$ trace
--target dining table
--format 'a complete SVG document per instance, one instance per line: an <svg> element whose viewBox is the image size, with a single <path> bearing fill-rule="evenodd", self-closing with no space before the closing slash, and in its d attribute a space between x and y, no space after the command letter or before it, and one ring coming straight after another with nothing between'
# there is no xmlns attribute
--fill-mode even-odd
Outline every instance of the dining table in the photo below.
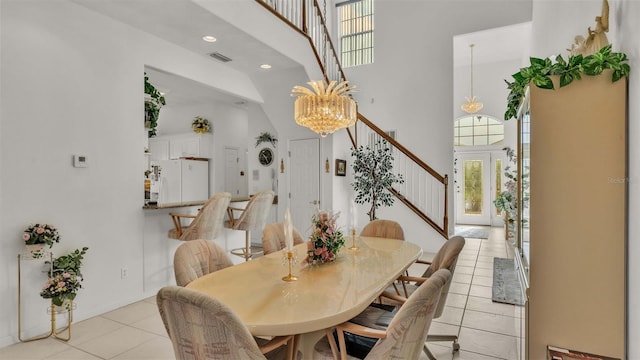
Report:
<svg viewBox="0 0 640 360"><path fill-rule="evenodd" d="M293 260L290 273L298 279L289 282L282 279L289 277L289 265L285 249L205 275L189 283L186 287L200 291L218 299L234 311L254 336L265 336L300 335L299 347L304 359L312 359L315 342L325 335L325 330L351 319L364 310L411 265L422 255L422 248L408 241L385 238L364 237L345 237L345 246L341 248L335 260L329 263L317 264L309 261L306 242L293 247Z"/></svg>

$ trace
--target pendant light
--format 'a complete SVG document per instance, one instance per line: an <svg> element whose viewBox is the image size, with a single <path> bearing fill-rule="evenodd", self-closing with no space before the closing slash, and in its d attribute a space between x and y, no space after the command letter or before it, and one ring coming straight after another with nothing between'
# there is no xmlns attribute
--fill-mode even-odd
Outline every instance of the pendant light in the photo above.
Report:
<svg viewBox="0 0 640 360"><path fill-rule="evenodd" d="M349 95L349 91L356 87L345 81L338 83L332 80L326 87L324 80L307 82L314 89L312 90L302 86L295 86L292 91L291 95L297 97L294 107L294 117L297 124L308 128L324 137L340 129L352 126L355 124L357 117L357 105L354 99Z"/></svg>
<svg viewBox="0 0 640 360"><path fill-rule="evenodd" d="M470 97L466 97L467 102L461 105L461 109L465 112L469 114L473 114L477 112L483 108L483 103L479 102L473 94L473 52L474 44L469 44L471 57L470 64L470 90L471 94Z"/></svg>

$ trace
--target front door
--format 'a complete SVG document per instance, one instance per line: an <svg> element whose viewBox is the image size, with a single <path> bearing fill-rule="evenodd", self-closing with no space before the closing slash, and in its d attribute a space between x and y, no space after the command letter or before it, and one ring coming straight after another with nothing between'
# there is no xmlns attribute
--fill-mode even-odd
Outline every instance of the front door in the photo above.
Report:
<svg viewBox="0 0 640 360"><path fill-rule="evenodd" d="M321 207L319 203L320 195L319 184L320 186L320 156L319 139L290 140L290 169L289 173L290 195L290 208L294 227L306 238L310 233L311 219L316 210L316 207Z"/></svg>
<svg viewBox="0 0 640 360"><path fill-rule="evenodd" d="M494 211L491 201L491 157L489 152L484 153L458 153L456 163L457 169L456 190L457 224L491 225L491 216Z"/></svg>

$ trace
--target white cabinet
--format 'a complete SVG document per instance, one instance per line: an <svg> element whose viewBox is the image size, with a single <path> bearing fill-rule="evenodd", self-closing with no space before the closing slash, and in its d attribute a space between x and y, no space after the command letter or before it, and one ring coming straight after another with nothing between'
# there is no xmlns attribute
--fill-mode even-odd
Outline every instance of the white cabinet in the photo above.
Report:
<svg viewBox="0 0 640 360"><path fill-rule="evenodd" d="M200 134L188 133L186 134L180 134L161 136L149 139L149 146L151 153L151 160L162 160L177 159L187 157L208 158L212 158L213 134Z"/></svg>
<svg viewBox="0 0 640 360"><path fill-rule="evenodd" d="M629 339L625 334L627 301L625 286L627 282L626 261L633 260L627 256L627 153L627 84L624 78L612 84L610 71L606 70L601 76L585 76L565 87L559 88L559 76L553 76L555 90L540 89L534 86L530 87L530 128L524 127L522 131L530 130L520 141L521 149L529 148L528 178L530 185L530 221L520 226L521 238L529 241L530 263L527 314L526 315L528 359L547 359L547 344L624 360ZM523 236L526 229L528 237Z"/></svg>
<svg viewBox="0 0 640 360"><path fill-rule="evenodd" d="M177 159L183 157L206 157L204 156L200 156L200 139L197 137L187 137L183 138L176 138L171 140L170 145L170 159Z"/></svg>
<svg viewBox="0 0 640 360"><path fill-rule="evenodd" d="M154 161L161 160L169 160L169 152L170 144L168 139L150 138L149 140L150 160Z"/></svg>

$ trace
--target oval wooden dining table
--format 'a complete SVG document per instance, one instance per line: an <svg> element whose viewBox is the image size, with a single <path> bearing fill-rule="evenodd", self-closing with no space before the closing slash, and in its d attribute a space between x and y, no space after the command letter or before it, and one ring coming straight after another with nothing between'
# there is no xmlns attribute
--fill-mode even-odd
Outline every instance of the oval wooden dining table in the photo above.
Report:
<svg viewBox="0 0 640 360"><path fill-rule="evenodd" d="M326 329L349 320L360 313L400 275L422 255L420 247L408 241L371 237L356 238L356 250L350 249L353 239L347 238L334 263L311 265L304 261L307 256L307 244L300 244L293 248L298 261L292 266L292 272L299 280L287 282L281 279L288 274L288 266L281 251L211 273L189 283L187 287L200 291L218 299L229 306L240 318L254 336L272 336L300 334L300 348L305 359L312 359L314 342L324 335Z"/></svg>

